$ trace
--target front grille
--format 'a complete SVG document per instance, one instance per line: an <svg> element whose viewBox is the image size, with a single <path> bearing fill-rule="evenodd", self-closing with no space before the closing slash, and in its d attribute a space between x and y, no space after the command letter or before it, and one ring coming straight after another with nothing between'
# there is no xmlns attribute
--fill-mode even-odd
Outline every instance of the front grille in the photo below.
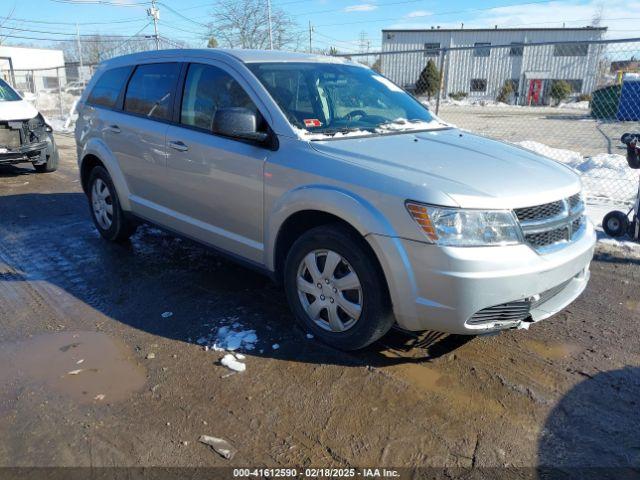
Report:
<svg viewBox="0 0 640 480"><path fill-rule="evenodd" d="M569 228L565 227L561 227L556 229L532 234L526 234L525 237L526 241L531 245L535 247L544 247L564 241L568 241L570 238Z"/></svg>
<svg viewBox="0 0 640 480"><path fill-rule="evenodd" d="M573 240L583 225L584 204L580 194L575 194L570 197L541 205L515 209L514 212L520 224L526 242L535 249L541 252L552 247L559 247Z"/></svg>
<svg viewBox="0 0 640 480"><path fill-rule="evenodd" d="M555 217L561 214L564 207L562 201L557 201L537 206L521 208L514 210L519 221L542 220Z"/></svg>
<svg viewBox="0 0 640 480"><path fill-rule="evenodd" d="M569 198L569 205L571 210L575 210L578 206L579 207L582 202L582 199L580 194L576 194L570 197Z"/></svg>
<svg viewBox="0 0 640 480"><path fill-rule="evenodd" d="M529 317L530 305L530 301L517 301L486 308L475 313L467 322L467 324L476 325L499 322L516 322L525 320Z"/></svg>

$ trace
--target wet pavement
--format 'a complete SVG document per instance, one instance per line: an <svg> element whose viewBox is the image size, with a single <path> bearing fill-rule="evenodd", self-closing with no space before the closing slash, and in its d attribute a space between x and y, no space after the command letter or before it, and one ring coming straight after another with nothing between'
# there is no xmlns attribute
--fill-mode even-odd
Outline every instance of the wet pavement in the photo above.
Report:
<svg viewBox="0 0 640 480"><path fill-rule="evenodd" d="M592 267L592 280L585 294L566 310L526 331L509 331L497 336L473 338L426 332L415 335L394 331L363 352L346 354L322 345L295 326L282 291L266 279L199 246L150 227L141 228L128 245L110 245L100 239L92 225L78 179L72 138L59 136L63 164L57 173L36 175L29 166L0 168L0 383L0 466L377 466L623 466L640 468L640 307L638 301L640 260L617 250L601 251ZM253 349L245 351L247 371L236 374L218 363L225 353L204 349L202 339L213 337L222 325L239 331L254 330L258 339ZM230 461L197 441L201 434L225 438L239 451Z"/></svg>

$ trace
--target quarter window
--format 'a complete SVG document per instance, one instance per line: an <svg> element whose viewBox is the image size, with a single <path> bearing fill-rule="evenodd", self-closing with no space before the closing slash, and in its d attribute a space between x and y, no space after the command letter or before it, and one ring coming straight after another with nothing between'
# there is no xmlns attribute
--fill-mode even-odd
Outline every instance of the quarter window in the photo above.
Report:
<svg viewBox="0 0 640 480"><path fill-rule="evenodd" d="M179 73L179 67L177 63L143 64L137 67L129 83L125 98L124 110L128 112L143 115L149 118L163 120L170 120L171 116L175 87Z"/></svg>
<svg viewBox="0 0 640 480"><path fill-rule="evenodd" d="M131 70L131 67L122 67L109 70L103 73L92 90L88 98L88 103L98 106L103 106L109 108L114 108L119 95L126 82Z"/></svg>
<svg viewBox="0 0 640 480"><path fill-rule="evenodd" d="M211 131L216 111L221 108L242 108L250 110L260 116L257 108L240 84L226 72L215 66L199 64L190 64L185 82L181 109L180 122L185 125L191 126Z"/></svg>

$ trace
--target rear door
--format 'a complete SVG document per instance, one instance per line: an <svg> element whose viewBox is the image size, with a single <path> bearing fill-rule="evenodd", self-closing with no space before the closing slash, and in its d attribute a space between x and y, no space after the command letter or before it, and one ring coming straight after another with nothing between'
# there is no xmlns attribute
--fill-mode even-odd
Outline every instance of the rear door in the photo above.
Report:
<svg viewBox="0 0 640 480"><path fill-rule="evenodd" d="M267 147L238 138L225 137L212 133L213 119L218 108L248 108L259 116L259 129L267 132L267 124L242 78L224 65L192 63L188 67L185 77L180 110L177 116L178 125L169 127L167 134L167 164L166 191L176 212L175 227L193 237L256 262L262 262L263 174L264 163L271 152Z"/></svg>
<svg viewBox="0 0 640 480"><path fill-rule="evenodd" d="M138 65L133 72L127 84L122 112L114 112L107 127L112 139L110 145L118 160L130 190L132 208L135 213L154 221L161 221L166 198L160 191L166 169L165 139L172 117L177 85L180 72L181 64L176 62L150 63Z"/></svg>

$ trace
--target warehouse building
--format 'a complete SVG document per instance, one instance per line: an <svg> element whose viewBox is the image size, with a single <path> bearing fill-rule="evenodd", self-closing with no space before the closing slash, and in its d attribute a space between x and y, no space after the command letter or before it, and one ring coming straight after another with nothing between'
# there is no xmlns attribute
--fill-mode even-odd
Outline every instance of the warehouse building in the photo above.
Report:
<svg viewBox="0 0 640 480"><path fill-rule="evenodd" d="M510 102L520 104L543 105L549 103L551 86L555 80L564 80L570 85L574 95L590 94L596 86L596 79L604 47L600 44L587 42L601 40L607 28L586 27L582 28L482 29L468 29L382 30L382 52L423 50L419 52L381 55L381 72L405 89L412 90L428 60L433 59L442 71L442 94L444 98L452 94L465 94L471 99L495 100L505 83L510 81L514 90ZM442 49L451 49L444 55ZM544 45L527 45L540 42Z"/></svg>
<svg viewBox="0 0 640 480"><path fill-rule="evenodd" d="M2 45L0 49L0 77L16 87L19 91L36 93L45 90L55 90L66 82L64 55L62 50L52 49L6 46Z"/></svg>

